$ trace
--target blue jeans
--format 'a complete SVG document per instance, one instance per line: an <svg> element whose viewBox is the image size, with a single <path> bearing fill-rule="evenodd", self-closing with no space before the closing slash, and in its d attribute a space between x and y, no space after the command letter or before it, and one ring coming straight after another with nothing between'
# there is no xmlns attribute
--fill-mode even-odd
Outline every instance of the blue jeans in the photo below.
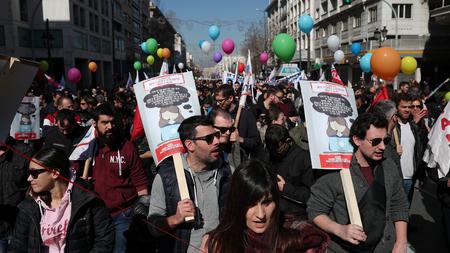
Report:
<svg viewBox="0 0 450 253"><path fill-rule="evenodd" d="M119 214L118 214L113 217L113 221L115 225L115 240L114 253L125 253L126 251L127 245L127 241L124 235L124 233L128 230L132 220L131 211L133 210L129 209Z"/></svg>
<svg viewBox="0 0 450 253"><path fill-rule="evenodd" d="M412 195L411 191L413 186L413 180L411 179L403 179L403 185L405 193L406 196L410 204L411 204L412 199Z"/></svg>

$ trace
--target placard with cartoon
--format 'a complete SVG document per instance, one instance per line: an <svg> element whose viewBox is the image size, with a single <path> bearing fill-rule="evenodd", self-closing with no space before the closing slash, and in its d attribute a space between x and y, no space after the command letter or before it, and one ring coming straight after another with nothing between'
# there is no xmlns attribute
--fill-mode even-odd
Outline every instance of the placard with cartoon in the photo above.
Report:
<svg viewBox="0 0 450 253"><path fill-rule="evenodd" d="M177 131L180 124L185 119L195 115L200 115L200 108L194 80L192 72L185 72L178 74L173 74L161 76L145 80L134 85L138 105L147 139L156 164L157 164L167 157L177 153L182 153L184 150Z"/></svg>
<svg viewBox="0 0 450 253"><path fill-rule="evenodd" d="M16 112L16 114L12 122L10 130L10 136L17 140L35 140L40 138L40 116L39 101L39 97L23 97L22 102Z"/></svg>
<svg viewBox="0 0 450 253"><path fill-rule="evenodd" d="M306 121L312 164L313 168L318 169L341 169L350 167L353 150L349 137L351 125L357 116L357 110L353 90L349 88L329 82L311 81L301 81L300 83L304 104Z"/></svg>

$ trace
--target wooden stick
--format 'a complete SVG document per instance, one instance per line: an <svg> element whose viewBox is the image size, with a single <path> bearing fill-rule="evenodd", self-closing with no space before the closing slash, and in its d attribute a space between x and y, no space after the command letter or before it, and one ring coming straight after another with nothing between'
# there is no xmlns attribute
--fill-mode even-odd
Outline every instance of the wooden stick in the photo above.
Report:
<svg viewBox="0 0 450 253"><path fill-rule="evenodd" d="M189 193L185 176L183 164L181 156L181 154L179 153L173 155L173 160L174 162L176 175L180 193L180 196L181 200L188 199L190 199ZM186 222L195 220L194 219L193 215L189 217L185 217Z"/></svg>
<svg viewBox="0 0 450 253"><path fill-rule="evenodd" d="M360 214L358 205L351 176L350 169L341 169L340 174L344 191L347 208L351 224L359 225L359 226L363 227Z"/></svg>
<svg viewBox="0 0 450 253"><path fill-rule="evenodd" d="M88 158L85 162L83 172L82 178L85 179L87 179L89 174L90 162L91 164L92 158Z"/></svg>
<svg viewBox="0 0 450 253"><path fill-rule="evenodd" d="M239 122L242 109L245 105L246 99L247 96L245 95L241 95L240 102L239 100L239 105L237 113L234 124L234 127L237 129L239 125Z"/></svg>
<svg viewBox="0 0 450 253"><path fill-rule="evenodd" d="M402 148L399 138L397 128L394 127L393 131L395 146L396 144L396 152L400 155L402 155Z"/></svg>

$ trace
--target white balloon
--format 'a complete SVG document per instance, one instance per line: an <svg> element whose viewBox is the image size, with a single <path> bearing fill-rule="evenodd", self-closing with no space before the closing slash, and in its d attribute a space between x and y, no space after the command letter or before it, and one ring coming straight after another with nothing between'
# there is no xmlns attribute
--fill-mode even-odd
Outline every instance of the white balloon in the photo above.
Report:
<svg viewBox="0 0 450 253"><path fill-rule="evenodd" d="M328 37L327 42L328 48L333 52L337 51L339 49L340 45L340 40L336 35L332 35Z"/></svg>
<svg viewBox="0 0 450 253"><path fill-rule="evenodd" d="M204 53L208 53L210 51L211 47L211 43L208 41L204 41L201 46L201 48Z"/></svg>
<svg viewBox="0 0 450 253"><path fill-rule="evenodd" d="M178 67L181 71L184 67L184 64L181 62L179 64L178 62Z"/></svg>
<svg viewBox="0 0 450 253"><path fill-rule="evenodd" d="M343 51L341 50L337 50L334 54L334 56L335 62L339 63L340 62L345 58L345 55Z"/></svg>

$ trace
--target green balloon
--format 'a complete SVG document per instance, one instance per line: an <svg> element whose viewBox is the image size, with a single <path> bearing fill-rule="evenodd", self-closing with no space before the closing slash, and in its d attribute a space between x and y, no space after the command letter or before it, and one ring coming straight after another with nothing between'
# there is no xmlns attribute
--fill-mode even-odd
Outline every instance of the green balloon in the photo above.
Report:
<svg viewBox="0 0 450 253"><path fill-rule="evenodd" d="M444 97L444 99L447 103L448 102L450 101L450 92L447 92Z"/></svg>
<svg viewBox="0 0 450 253"><path fill-rule="evenodd" d="M149 38L146 42L146 46L150 54L155 54L156 50L157 52L158 45L157 41L153 38Z"/></svg>
<svg viewBox="0 0 450 253"><path fill-rule="evenodd" d="M320 63L315 63L317 64L313 64L315 65L313 66L315 70L317 70L321 68L322 67Z"/></svg>
<svg viewBox="0 0 450 253"><path fill-rule="evenodd" d="M296 44L293 38L289 35L285 33L279 33L274 39L272 43L272 48L277 57L281 59L284 62L290 62L294 55L296 50Z"/></svg>
<svg viewBox="0 0 450 253"><path fill-rule="evenodd" d="M47 72L48 68L49 70L49 65L47 61L46 60L42 60L40 63L40 68L43 72Z"/></svg>
<svg viewBox="0 0 450 253"><path fill-rule="evenodd" d="M141 62L139 61L135 61L133 67L134 65L134 69L137 71L141 70L142 66Z"/></svg>

